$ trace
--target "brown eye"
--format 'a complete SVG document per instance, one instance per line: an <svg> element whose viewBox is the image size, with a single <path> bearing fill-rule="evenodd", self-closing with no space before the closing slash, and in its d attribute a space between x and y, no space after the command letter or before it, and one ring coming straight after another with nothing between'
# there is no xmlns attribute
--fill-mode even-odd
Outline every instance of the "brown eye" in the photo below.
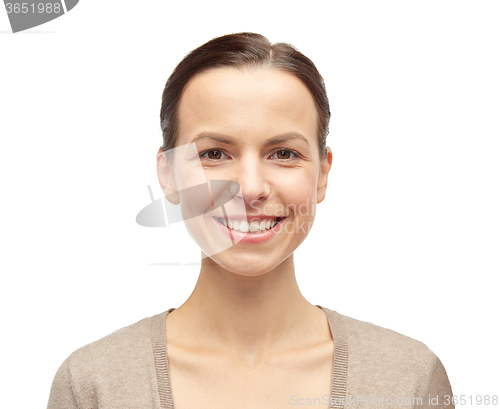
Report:
<svg viewBox="0 0 500 409"><path fill-rule="evenodd" d="M210 159L220 159L221 155L221 152L216 150L212 150L212 151L207 152L209 160Z"/></svg>
<svg viewBox="0 0 500 409"><path fill-rule="evenodd" d="M205 157L211 160L216 160L225 159L229 157L225 154L225 153L220 150L216 149L212 149L207 151L206 151L201 154L200 157Z"/></svg>
<svg viewBox="0 0 500 409"><path fill-rule="evenodd" d="M292 151L287 149L281 149L277 151L270 157L273 158L281 160L285 160L293 158L294 156L298 156Z"/></svg>
<svg viewBox="0 0 500 409"><path fill-rule="evenodd" d="M277 150L277 155L278 159L288 159L290 156L290 151L282 150L278 151Z"/></svg>

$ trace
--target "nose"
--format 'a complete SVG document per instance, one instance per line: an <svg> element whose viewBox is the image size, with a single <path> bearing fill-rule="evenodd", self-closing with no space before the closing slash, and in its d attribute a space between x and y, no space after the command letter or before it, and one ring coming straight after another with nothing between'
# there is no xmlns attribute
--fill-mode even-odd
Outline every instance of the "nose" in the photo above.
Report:
<svg viewBox="0 0 500 409"><path fill-rule="evenodd" d="M265 167L257 161L248 160L241 163L237 170L237 176L236 180L240 186L244 201L251 204L267 199L271 192L269 180Z"/></svg>

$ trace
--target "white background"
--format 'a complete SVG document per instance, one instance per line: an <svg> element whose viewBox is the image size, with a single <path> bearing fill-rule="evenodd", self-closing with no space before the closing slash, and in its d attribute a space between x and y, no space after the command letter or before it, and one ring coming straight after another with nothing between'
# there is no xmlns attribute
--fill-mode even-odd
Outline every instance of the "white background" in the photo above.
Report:
<svg viewBox="0 0 500 409"><path fill-rule="evenodd" d="M317 221L309 237L295 253L297 276L303 295L310 301L352 317L386 327L424 342L443 362L456 395L499 394L498 311L500 172L500 4L495 1L373 1L243 2L103 1L82 0L72 11L58 19L22 33L11 34L6 12L0 7L1 73L0 77L1 273L1 371L9 377L3 380L2 408L45 407L54 373L69 353L122 327L182 304L194 287L200 266L165 266L154 264L199 261L199 252L180 225L158 230L136 225L135 214L150 201L147 185L160 197L154 158L161 142L159 115L162 88L174 67L187 52L216 36L247 30L264 34L273 42L288 41L313 60L325 78L332 112L328 144L334 152L326 200L318 208Z"/></svg>

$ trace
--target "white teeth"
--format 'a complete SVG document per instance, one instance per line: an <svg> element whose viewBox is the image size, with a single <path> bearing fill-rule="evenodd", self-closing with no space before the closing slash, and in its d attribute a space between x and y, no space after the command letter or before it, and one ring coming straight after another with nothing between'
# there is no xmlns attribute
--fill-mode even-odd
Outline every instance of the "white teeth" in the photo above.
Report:
<svg viewBox="0 0 500 409"><path fill-rule="evenodd" d="M258 232L262 232L270 229L275 226L279 222L278 218L271 220L263 221L265 220L258 221L256 220L249 222L245 220L228 220L226 224L225 218L218 218L219 222L225 226L231 228L229 229L240 231L246 233L249 231L253 233Z"/></svg>
<svg viewBox="0 0 500 409"><path fill-rule="evenodd" d="M240 230L241 232L245 232L245 233L249 231L249 223L246 221L244 220L240 222Z"/></svg>

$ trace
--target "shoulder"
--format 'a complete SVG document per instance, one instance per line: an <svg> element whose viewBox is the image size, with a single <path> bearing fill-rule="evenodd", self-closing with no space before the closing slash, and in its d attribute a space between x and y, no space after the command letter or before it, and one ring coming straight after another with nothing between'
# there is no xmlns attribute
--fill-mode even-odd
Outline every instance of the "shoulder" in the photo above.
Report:
<svg viewBox="0 0 500 409"><path fill-rule="evenodd" d="M81 347L69 355L65 362L70 377L75 385L79 385L83 388L103 382L112 382L116 380L121 382L134 374L139 374L143 376L151 372L154 367L153 345L151 339L151 331L161 324L161 318L165 316L165 312L157 315L145 318L132 324L117 330L102 338Z"/></svg>
<svg viewBox="0 0 500 409"><path fill-rule="evenodd" d="M346 375L346 393L345 397L350 403L353 396L357 399L361 396L362 407L379 403L385 398L386 402L409 405L437 409L451 409L455 407L449 401L449 397L453 395L451 386L444 368L438 357L422 342L389 329L364 321L359 320L343 315L331 310L325 309L334 335L340 345L341 354L338 365L344 368Z"/></svg>
<svg viewBox="0 0 500 409"><path fill-rule="evenodd" d="M352 384L366 385L375 382L381 385L397 382L402 386L406 384L409 389L415 388L421 391L425 391L434 375L436 370L441 364L438 358L428 346L420 341L387 328L376 325L372 323L352 318L330 310L328 314L333 324L338 326L338 331L347 343L349 372Z"/></svg>
<svg viewBox="0 0 500 409"><path fill-rule="evenodd" d="M149 388L155 381L155 366L152 339L152 331L161 332L162 320L165 316L165 312L141 320L130 325L119 329L102 338L83 346L70 354L60 366L54 378L49 399L49 408L97 407L97 399L104 405L109 403L111 408L117 402L139 402L144 397L141 393Z"/></svg>
<svg viewBox="0 0 500 409"><path fill-rule="evenodd" d="M377 352L382 355L390 355L393 359L399 356L408 358L409 356L417 359L435 359L434 353L422 342L390 329L379 326L372 323L356 319L337 313L338 317L342 321L345 333L352 349L360 352L365 351L371 354Z"/></svg>
<svg viewBox="0 0 500 409"><path fill-rule="evenodd" d="M154 317L148 317L125 327L118 329L102 338L83 346L76 350L70 355L69 360L73 366L79 363L85 363L85 365L93 364L97 366L101 364L109 365L125 357L132 358L136 357L141 350L150 344L150 334L151 322Z"/></svg>

